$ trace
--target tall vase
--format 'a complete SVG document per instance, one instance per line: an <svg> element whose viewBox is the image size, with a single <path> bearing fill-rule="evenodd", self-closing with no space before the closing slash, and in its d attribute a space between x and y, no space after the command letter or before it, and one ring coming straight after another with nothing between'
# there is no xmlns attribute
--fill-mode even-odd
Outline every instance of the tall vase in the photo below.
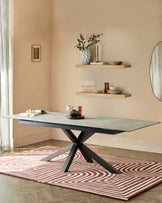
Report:
<svg viewBox="0 0 162 203"><path fill-rule="evenodd" d="M82 64L86 64L84 65L89 64L90 64L91 56L91 51L89 50L81 50L80 53L81 60Z"/></svg>

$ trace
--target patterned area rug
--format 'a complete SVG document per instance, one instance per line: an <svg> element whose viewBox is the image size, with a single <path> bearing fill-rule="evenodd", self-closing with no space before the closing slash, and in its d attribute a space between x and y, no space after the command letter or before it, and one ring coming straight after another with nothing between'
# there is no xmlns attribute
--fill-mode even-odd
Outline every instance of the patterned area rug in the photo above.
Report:
<svg viewBox="0 0 162 203"><path fill-rule="evenodd" d="M54 159L49 162L40 161L42 158L60 149L52 146L47 146L28 151L25 151L11 155L5 156L0 157L0 173L30 180L38 182L62 187L95 194L98 195L114 198L123 200L127 200L132 197L162 182L162 163L144 161L132 159L118 157L107 155L100 154L100 156L106 160L118 170L122 172L122 174L113 174L108 172L101 166L96 163L87 163L84 159L79 151L77 153L68 172L66 173L61 173L60 171L67 156L68 152Z"/></svg>

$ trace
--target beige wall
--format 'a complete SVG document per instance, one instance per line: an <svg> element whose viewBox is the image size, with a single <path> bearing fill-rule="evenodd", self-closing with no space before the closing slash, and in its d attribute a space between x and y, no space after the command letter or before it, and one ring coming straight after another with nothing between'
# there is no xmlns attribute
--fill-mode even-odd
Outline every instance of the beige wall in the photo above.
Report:
<svg viewBox="0 0 162 203"><path fill-rule="evenodd" d="M24 111L28 109L49 109L50 103L50 70L51 56L50 29L50 0L14 0L14 58L13 81L13 109L14 113L19 113ZM15 146L22 145L50 138L50 130L47 128L42 128L27 126L18 125L17 122L14 122L14 140ZM41 62L31 62L31 44L40 44L42 47L42 58Z"/></svg>
<svg viewBox="0 0 162 203"><path fill-rule="evenodd" d="M18 113L30 108L61 111L65 111L66 105L70 104L75 106L82 105L84 114L140 119L162 121L162 103L157 100L154 96L151 89L149 77L149 66L152 50L155 44L161 40L162 32L162 0L78 0L15 0L14 20L15 24L14 39L14 84L13 88L14 108L14 113ZM161 146L162 142L162 124L154 126L129 133L125 133L115 136L100 134L93 135L93 138L89 139L89 143L148 151L162 152ZM74 48L78 36L80 32L85 33L104 33L102 40L102 59L106 61L117 60L122 60L131 63L132 68L124 70L106 69L76 69L74 65L80 63L79 51ZM114 85L122 87L128 92L132 94L132 97L124 99L76 96L75 92L81 90L81 83L85 80L96 80L97 88L102 88L105 81L109 82ZM50 138L50 129L26 126L21 126L14 122L14 140L16 146L31 143ZM42 45L42 61L38 63L31 62L31 45L35 43ZM59 130L53 130L52 134L54 139L67 139Z"/></svg>
<svg viewBox="0 0 162 203"><path fill-rule="evenodd" d="M93 0L52 0L52 74L51 89L52 101L51 109L58 111L65 111L65 106L69 104L76 106L83 105L83 114L120 117L126 118L162 121L162 103L157 100L154 96L151 89L149 75L149 66L152 50L155 44L161 40L162 32L162 0L156 0ZM76 69L74 65L80 63L79 51L74 48L78 36L80 32L85 33L104 33L102 39L103 53L102 58L104 61L119 60L130 62L133 68L124 70L104 69ZM89 143L113 146L151 151L161 151L162 137L162 124L154 126L129 133L125 133L115 136L97 134L89 140ZM85 80L95 80L98 88L103 87L103 83L106 81L113 85L122 87L127 91L132 94L132 97L124 99L76 96L75 92L81 90L81 83ZM62 139L66 139L64 135L57 130L53 130L53 138Z"/></svg>

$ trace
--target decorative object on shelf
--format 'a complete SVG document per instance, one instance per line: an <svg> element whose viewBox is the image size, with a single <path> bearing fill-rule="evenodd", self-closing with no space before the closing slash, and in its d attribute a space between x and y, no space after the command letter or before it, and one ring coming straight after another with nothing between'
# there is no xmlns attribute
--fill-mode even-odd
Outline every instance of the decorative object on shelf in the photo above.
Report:
<svg viewBox="0 0 162 203"><path fill-rule="evenodd" d="M82 89L83 87L83 92L94 92L95 82L96 81L83 81L81 85Z"/></svg>
<svg viewBox="0 0 162 203"><path fill-rule="evenodd" d="M40 62L41 60L41 45L32 45L32 52L31 50L32 56L32 61L35 62Z"/></svg>
<svg viewBox="0 0 162 203"><path fill-rule="evenodd" d="M114 61L114 64L116 65L120 65L124 62L120 61Z"/></svg>
<svg viewBox="0 0 162 203"><path fill-rule="evenodd" d="M91 52L88 48L87 50L81 50L80 53L81 60L82 64L89 64L91 59Z"/></svg>
<svg viewBox="0 0 162 203"><path fill-rule="evenodd" d="M104 34L100 33L102 34L96 34L98 35L93 34L87 37L88 38L84 37L84 35L80 33L80 38L77 39L77 43L75 47L79 49L80 53L80 57L81 57L82 64L89 64L91 59L91 51L89 49L91 46L96 44L101 41L98 38L102 35Z"/></svg>
<svg viewBox="0 0 162 203"><path fill-rule="evenodd" d="M108 65L110 63L106 62L100 62L102 61L98 62L90 62L90 65Z"/></svg>
<svg viewBox="0 0 162 203"><path fill-rule="evenodd" d="M123 92L120 90L109 90L108 93L111 94L121 94Z"/></svg>
<svg viewBox="0 0 162 203"><path fill-rule="evenodd" d="M101 45L95 45L95 62L101 62L101 47L102 49Z"/></svg>
<svg viewBox="0 0 162 203"><path fill-rule="evenodd" d="M104 93L108 93L109 88L109 84L110 83L106 82L104 84Z"/></svg>
<svg viewBox="0 0 162 203"><path fill-rule="evenodd" d="M108 93L111 94L121 94L122 92L120 88L119 87L115 87L111 86L110 88L109 86L109 90Z"/></svg>
<svg viewBox="0 0 162 203"><path fill-rule="evenodd" d="M120 90L120 88L118 87L110 86L109 89L113 91L114 90Z"/></svg>

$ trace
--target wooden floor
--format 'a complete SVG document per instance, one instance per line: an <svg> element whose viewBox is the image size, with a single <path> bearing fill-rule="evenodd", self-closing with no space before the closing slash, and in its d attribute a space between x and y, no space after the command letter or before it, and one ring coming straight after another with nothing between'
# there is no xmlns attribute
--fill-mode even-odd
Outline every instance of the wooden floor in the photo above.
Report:
<svg viewBox="0 0 162 203"><path fill-rule="evenodd" d="M124 201L117 200L115 199L103 197L91 194L62 188L34 182L18 178L8 176L4 175L0 175L0 203L123 203ZM119 156L138 159L152 161L162 161L162 154L150 153L136 151L120 149L107 147L95 146L89 145L90 148L99 153L109 154ZM160 184L144 192L133 198L127 202L134 203L162 203L162 184ZM65 146L70 143L67 142L52 140L47 141L32 145L22 148L18 148L14 150L15 152L20 151L26 149L32 149L38 147L47 145L60 146L60 147ZM12 153L14 152L9 152Z"/></svg>

